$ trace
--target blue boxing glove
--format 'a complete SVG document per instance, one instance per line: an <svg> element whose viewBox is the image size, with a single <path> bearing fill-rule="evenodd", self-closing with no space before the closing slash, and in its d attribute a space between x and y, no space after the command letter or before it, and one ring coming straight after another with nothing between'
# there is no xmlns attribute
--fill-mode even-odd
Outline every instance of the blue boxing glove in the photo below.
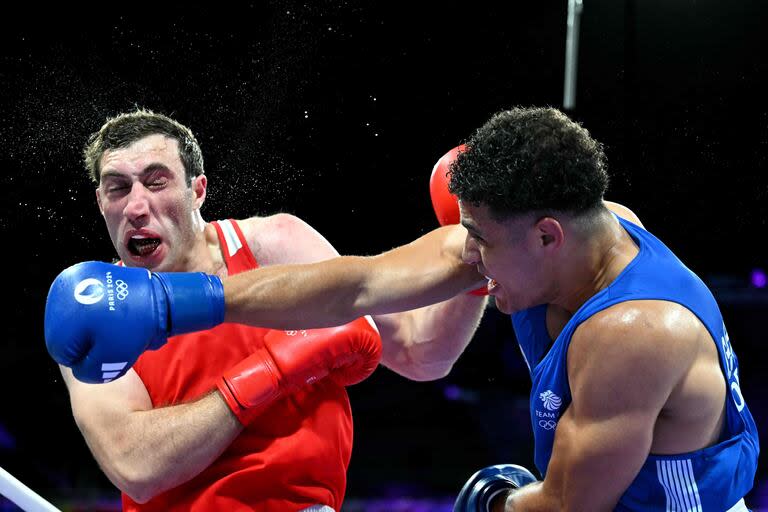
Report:
<svg viewBox="0 0 768 512"><path fill-rule="evenodd" d="M527 484L538 481L530 471L521 466L508 464L487 467L475 473L466 483L461 490L454 504L453 512L490 512L492 501L505 491L517 489Z"/></svg>
<svg viewBox="0 0 768 512"><path fill-rule="evenodd" d="M208 329L223 322L225 302L222 283L218 277L200 273L154 273L142 268L128 268L100 262L85 262L70 267L58 275L49 290L45 313L45 337L48 351L57 363L72 368L76 379L89 383L109 382L125 374L145 350L161 348L172 335Z"/></svg>

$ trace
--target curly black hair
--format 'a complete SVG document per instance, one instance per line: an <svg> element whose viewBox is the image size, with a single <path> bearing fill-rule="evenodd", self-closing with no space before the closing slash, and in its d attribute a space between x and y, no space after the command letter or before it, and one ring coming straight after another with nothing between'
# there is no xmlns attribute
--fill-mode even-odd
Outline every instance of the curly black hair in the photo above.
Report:
<svg viewBox="0 0 768 512"><path fill-rule="evenodd" d="M192 178L204 174L203 156L199 144L190 129L170 117L145 109L138 108L131 112L123 113L108 119L98 132L91 134L83 151L84 162L87 171L92 180L96 183L100 183L100 161L103 155L107 150L124 148L149 135L161 134L174 139L178 142L180 159L184 165L187 182L191 182Z"/></svg>
<svg viewBox="0 0 768 512"><path fill-rule="evenodd" d="M524 213L556 211L578 215L592 210L600 205L608 183L606 158L601 144L593 139L585 128L555 108L524 108L516 107L496 114L472 135L465 148L451 165L449 189L464 202L487 206L492 217L500 220Z"/></svg>

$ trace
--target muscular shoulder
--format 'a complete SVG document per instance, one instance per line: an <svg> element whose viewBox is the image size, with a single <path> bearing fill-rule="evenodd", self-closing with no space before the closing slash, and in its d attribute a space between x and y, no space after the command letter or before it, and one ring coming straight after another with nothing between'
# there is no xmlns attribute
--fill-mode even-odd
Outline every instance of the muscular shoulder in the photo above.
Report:
<svg viewBox="0 0 768 512"><path fill-rule="evenodd" d="M640 220L634 212L625 206L618 203L613 202L609 201L603 201L605 207L620 217L633 223L641 227L644 227Z"/></svg>
<svg viewBox="0 0 768 512"><path fill-rule="evenodd" d="M663 301L647 300L623 302L598 313L583 323L575 332L568 355L568 370L574 394L584 391L586 396L598 397L602 400L606 399L605 394L594 389L608 387L624 399L632 396L660 400L659 407L693 363L699 349L700 324L692 313L680 305Z"/></svg>
<svg viewBox="0 0 768 512"><path fill-rule="evenodd" d="M339 255L332 245L318 232L303 220L293 215L285 213L279 213L274 215L262 217L253 217L237 221L250 248L260 265L265 266L277 264L308 263L331 258Z"/></svg>
<svg viewBox="0 0 768 512"><path fill-rule="evenodd" d="M696 318L687 308L675 303L657 300L638 300L622 302L597 313L584 322L575 332L573 339L576 343L582 340L578 345L587 354L594 352L602 353L621 360L631 360L631 356L647 353L654 358L684 356L696 348L700 325Z"/></svg>

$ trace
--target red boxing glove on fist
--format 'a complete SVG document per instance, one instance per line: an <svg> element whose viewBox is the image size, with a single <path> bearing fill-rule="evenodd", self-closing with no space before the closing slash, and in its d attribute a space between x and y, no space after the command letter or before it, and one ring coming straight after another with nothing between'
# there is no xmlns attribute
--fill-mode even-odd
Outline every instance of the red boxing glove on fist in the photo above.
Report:
<svg viewBox="0 0 768 512"><path fill-rule="evenodd" d="M441 226L460 224L460 212L458 204L458 198L449 191L447 174L449 171L451 163L456 159L459 152L464 151L466 145L459 145L449 151L439 159L433 168L430 180L430 192L433 208ZM483 286L470 292L471 295L482 296L488 295L487 286Z"/></svg>
<svg viewBox="0 0 768 512"><path fill-rule="evenodd" d="M381 338L370 317L363 317L339 327L293 331L270 330L264 337L264 346L224 374L218 384L218 388L228 405L243 424L247 424L275 400L326 377L331 378L342 386L355 384L367 378L376 368L381 358Z"/></svg>
<svg viewBox="0 0 768 512"><path fill-rule="evenodd" d="M457 197L449 192L447 174L451 164L456 158L459 152L464 150L465 146L461 145L454 148L449 151L439 159L433 168L430 180L430 191L433 208L440 225L448 225L459 224L460 220L460 215Z"/></svg>

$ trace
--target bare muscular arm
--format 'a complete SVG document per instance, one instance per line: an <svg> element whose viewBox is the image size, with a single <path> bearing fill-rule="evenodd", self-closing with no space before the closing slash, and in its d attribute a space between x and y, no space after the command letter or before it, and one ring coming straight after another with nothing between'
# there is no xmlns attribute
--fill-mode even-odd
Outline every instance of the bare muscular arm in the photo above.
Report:
<svg viewBox="0 0 768 512"><path fill-rule="evenodd" d="M225 280L228 320L276 328L300 328L336 325L365 314L372 314L382 336L383 348L382 364L405 377L416 380L432 380L446 375L471 339L484 310L485 298L455 293L481 282L482 278L473 268L462 263L461 256L466 231L460 226L441 228L407 245L374 257L340 257L322 236L301 220L282 213L269 219L271 223L278 223L292 235L276 241L271 234L275 231L258 225L264 221L253 218L245 228L257 235L252 240L254 255L267 267ZM273 266L283 262L300 263L294 258L279 255L288 252L312 256L323 263L307 265Z"/></svg>
<svg viewBox="0 0 768 512"><path fill-rule="evenodd" d="M446 300L461 292L478 286L483 279L474 268L463 263L460 257L463 238L462 227L450 226L434 230L411 243L376 256L368 257L345 256L314 264L285 266L279 265L255 270L225 279L226 321L275 328L320 327L339 325L365 314L377 315L409 310Z"/></svg>
<svg viewBox="0 0 768 512"><path fill-rule="evenodd" d="M218 393L212 393L195 402L154 409L143 382L134 371L130 370L121 378L107 384L86 384L75 379L70 368L60 367L69 391L72 410L77 424L97 462L112 483L136 501L142 503L162 492L189 480L209 465L224 451L243 428Z"/></svg>
<svg viewBox="0 0 768 512"><path fill-rule="evenodd" d="M664 304L657 301L639 301L620 304L602 312L586 322L576 331L568 355L568 371L573 401L560 419L556 431L552 457L544 481L527 486L507 497L503 511L611 511L637 474L650 452L655 423L671 392L691 365L695 354L695 338L690 332L676 328Z"/></svg>

